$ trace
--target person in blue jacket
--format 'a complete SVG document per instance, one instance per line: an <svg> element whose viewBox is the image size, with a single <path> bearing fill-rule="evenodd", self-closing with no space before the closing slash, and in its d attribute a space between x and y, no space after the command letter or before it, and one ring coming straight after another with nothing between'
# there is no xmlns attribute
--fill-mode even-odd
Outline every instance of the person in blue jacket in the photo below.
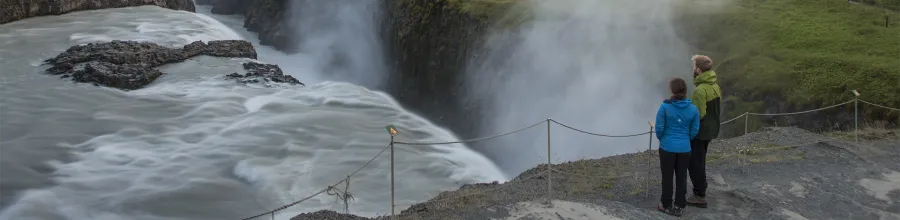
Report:
<svg viewBox="0 0 900 220"><path fill-rule="evenodd" d="M686 204L686 179L691 153L691 140L698 134L700 125L700 115L698 110L686 96L687 90L685 81L679 77L670 81L669 86L672 95L662 103L657 112L655 127L655 134L659 141L659 157L662 176L662 188L661 203L658 207L658 210L673 216L681 216ZM675 192L673 205L673 174L675 178Z"/></svg>

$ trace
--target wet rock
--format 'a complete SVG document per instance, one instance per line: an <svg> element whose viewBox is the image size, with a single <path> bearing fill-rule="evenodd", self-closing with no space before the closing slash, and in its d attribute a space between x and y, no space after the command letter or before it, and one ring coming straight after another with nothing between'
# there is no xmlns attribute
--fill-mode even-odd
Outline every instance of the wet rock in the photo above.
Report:
<svg viewBox="0 0 900 220"><path fill-rule="evenodd" d="M156 69L148 67L144 65L126 64L115 64L107 62L90 62L85 65L83 70L74 71L72 75L73 80L77 82L88 83L92 83L103 86L131 90L138 89L148 84L152 83L155 79L164 74Z"/></svg>
<svg viewBox="0 0 900 220"><path fill-rule="evenodd" d="M293 85L305 85L295 78L289 75L285 75L278 65L265 64L250 62L243 64L244 69L249 72L243 75L237 73L233 73L225 76L228 78L234 79L243 84L251 83L269 82L278 83L285 83Z"/></svg>
<svg viewBox="0 0 900 220"><path fill-rule="evenodd" d="M147 5L152 5L177 10L183 10L192 12L196 11L192 0L43 0L39 1L29 0L0 0L0 24L6 23L31 17L51 15L58 15L78 11L138 6Z"/></svg>
<svg viewBox="0 0 900 220"><path fill-rule="evenodd" d="M257 55L255 50L250 42L241 40L222 40L218 41L210 41L204 49L203 54L205 55L221 57L242 57L256 59Z"/></svg>
<svg viewBox="0 0 900 220"><path fill-rule="evenodd" d="M114 41L73 46L55 57L45 60L45 63L51 65L45 72L56 75L71 75L72 80L78 82L89 83L127 90L139 89L151 83L157 78L164 74L154 68L166 64L180 62L195 56L204 55L222 57L235 57L256 59L257 55L251 43L239 40L222 40L205 43L200 41L193 42L180 48L169 48L154 43L131 41ZM300 83L295 79L285 77L277 67L260 68L257 75L264 75L272 81L283 81L289 83Z"/></svg>

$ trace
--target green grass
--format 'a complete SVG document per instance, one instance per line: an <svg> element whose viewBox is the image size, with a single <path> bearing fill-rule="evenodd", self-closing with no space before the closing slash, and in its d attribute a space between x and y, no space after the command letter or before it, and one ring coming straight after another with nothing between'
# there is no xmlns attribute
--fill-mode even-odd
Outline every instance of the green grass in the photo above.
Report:
<svg viewBox="0 0 900 220"><path fill-rule="evenodd" d="M710 54L718 62L715 69L720 76L720 84L726 88L726 106L732 106L732 112L759 111L763 107L759 101L769 98L776 97L800 109L837 103L851 99L850 89L858 89L862 94L860 98L890 106L900 106L900 21L900 13L880 8L834 0L735 0L723 8L710 12L689 9L697 5L688 3L696 0L684 0L687 7L681 8L679 31L698 53ZM896 118L900 113L875 110L874 115ZM884 7L900 5L900 0L879 0ZM884 27L884 16L889 16L893 22L888 28Z"/></svg>

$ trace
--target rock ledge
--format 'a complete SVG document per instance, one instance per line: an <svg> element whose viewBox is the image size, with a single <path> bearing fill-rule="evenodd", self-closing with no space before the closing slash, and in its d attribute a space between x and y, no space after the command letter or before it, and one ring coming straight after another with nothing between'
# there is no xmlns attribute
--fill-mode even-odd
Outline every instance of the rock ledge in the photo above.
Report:
<svg viewBox="0 0 900 220"><path fill-rule="evenodd" d="M195 56L204 55L219 57L231 57L256 59L257 55L251 43L241 40L225 40L204 42L197 41L179 48L168 48L154 43L131 41L116 41L73 46L55 57L44 61L52 66L45 71L50 74L60 75L64 78L72 78L75 82L90 83L126 90L140 89L149 84L164 73L154 68L162 65L180 62ZM302 84L296 79L288 75L284 75L278 66L269 64L245 63L243 67L251 72L240 78L246 78L251 77L255 79L261 77L265 81L280 82L292 84ZM259 82L259 80L247 80L242 83ZM229 77L234 77L238 73L234 73Z"/></svg>

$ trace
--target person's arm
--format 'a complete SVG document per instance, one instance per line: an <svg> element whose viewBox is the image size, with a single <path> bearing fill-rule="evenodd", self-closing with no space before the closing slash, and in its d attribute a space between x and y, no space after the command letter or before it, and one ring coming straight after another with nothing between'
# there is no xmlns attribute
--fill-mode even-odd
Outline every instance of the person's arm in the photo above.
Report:
<svg viewBox="0 0 900 220"><path fill-rule="evenodd" d="M692 104L696 107L699 112L699 118L701 119L705 116L706 112L706 97L705 90L701 89L698 85L698 87L693 93L691 98Z"/></svg>
<svg viewBox="0 0 900 220"><path fill-rule="evenodd" d="M692 109L694 113L692 119L689 132L691 140L692 140L697 136L699 132L700 122L700 116L699 111L695 108L693 109Z"/></svg>
<svg viewBox="0 0 900 220"><path fill-rule="evenodd" d="M659 109L658 110L655 123L655 128L654 126L656 136L658 139L662 139L664 133L665 127L665 111L663 105L660 105Z"/></svg>

